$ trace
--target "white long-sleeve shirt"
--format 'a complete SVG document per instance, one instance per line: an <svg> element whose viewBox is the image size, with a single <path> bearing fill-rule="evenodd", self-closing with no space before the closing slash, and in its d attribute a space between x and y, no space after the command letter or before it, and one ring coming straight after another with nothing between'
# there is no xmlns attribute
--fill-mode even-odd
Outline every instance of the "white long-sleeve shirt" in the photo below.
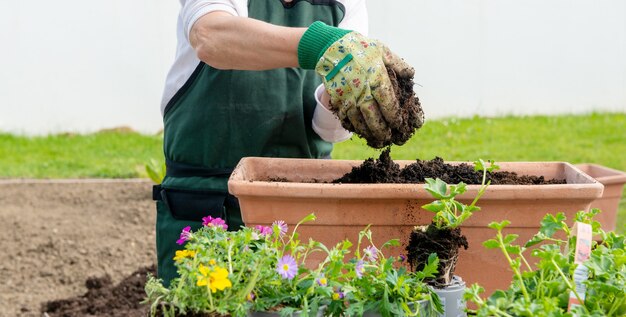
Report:
<svg viewBox="0 0 626 317"><path fill-rule="evenodd" d="M177 48L174 62L166 78L164 91L161 104L161 114L170 100L189 78L200 62L189 41L189 34L195 22L202 16L214 11L225 11L235 16L244 17L248 16L247 4L248 0L180 0L181 8L177 24ZM315 92L317 104L312 121L313 130L324 140L330 142L339 142L350 138L351 133L342 128L340 121L334 114L321 104L320 100L324 90L321 85ZM367 10L364 0L336 0L346 8L344 18L340 23L338 27L356 31L367 36L368 27Z"/></svg>

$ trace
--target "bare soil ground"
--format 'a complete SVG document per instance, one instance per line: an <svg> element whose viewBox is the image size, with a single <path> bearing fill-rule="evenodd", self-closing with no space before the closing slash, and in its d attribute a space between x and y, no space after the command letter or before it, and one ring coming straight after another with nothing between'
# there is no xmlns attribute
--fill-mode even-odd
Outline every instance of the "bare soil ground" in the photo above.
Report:
<svg viewBox="0 0 626 317"><path fill-rule="evenodd" d="M43 302L83 295L86 291L85 282L89 277L110 275L114 284L138 269L155 263L154 231L155 213L151 195L151 184L149 180L0 180L0 250L4 253L0 257L0 317L41 316L40 309Z"/></svg>

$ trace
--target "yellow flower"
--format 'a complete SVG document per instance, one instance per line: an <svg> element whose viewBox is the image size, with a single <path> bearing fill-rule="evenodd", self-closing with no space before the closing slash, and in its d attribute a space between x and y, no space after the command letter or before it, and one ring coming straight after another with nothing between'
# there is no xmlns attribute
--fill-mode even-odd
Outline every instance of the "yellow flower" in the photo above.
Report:
<svg viewBox="0 0 626 317"><path fill-rule="evenodd" d="M196 252L192 250L177 250L175 256L173 259L176 261L179 261L187 257L192 258L195 256Z"/></svg>
<svg viewBox="0 0 626 317"><path fill-rule="evenodd" d="M209 265L216 265L216 261L214 259L210 259L209 261Z"/></svg>
<svg viewBox="0 0 626 317"><path fill-rule="evenodd" d="M213 271L204 265L200 264L198 268L200 274L198 274L197 286L209 286L213 294L218 290L223 290L232 287L232 283L228 278L228 271L225 269L220 267L216 267Z"/></svg>

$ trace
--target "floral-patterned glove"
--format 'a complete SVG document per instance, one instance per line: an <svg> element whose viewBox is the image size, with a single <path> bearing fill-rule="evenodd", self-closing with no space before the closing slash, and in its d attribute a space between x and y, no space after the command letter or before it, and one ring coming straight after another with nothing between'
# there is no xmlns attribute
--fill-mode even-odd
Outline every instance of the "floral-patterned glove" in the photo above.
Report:
<svg viewBox="0 0 626 317"><path fill-rule="evenodd" d="M318 21L312 24L307 30L300 41L298 49L298 55L300 66L306 69L314 69L322 76L326 90L331 97L331 104L342 122L347 118L353 127L347 127L369 140L373 138L384 144L391 139L391 128L395 128L403 124L398 101L387 73L387 68L392 69L398 77L413 77L415 71L400 58L379 42L368 38L356 32L332 27Z"/></svg>

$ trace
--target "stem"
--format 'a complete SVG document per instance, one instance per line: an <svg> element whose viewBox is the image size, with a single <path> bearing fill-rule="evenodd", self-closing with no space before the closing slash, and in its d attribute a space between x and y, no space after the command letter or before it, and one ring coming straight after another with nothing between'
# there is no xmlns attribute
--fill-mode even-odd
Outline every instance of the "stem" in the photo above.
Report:
<svg viewBox="0 0 626 317"><path fill-rule="evenodd" d="M578 293L574 285L571 284L570 281L565 275L558 265L554 260L555 259L551 259L552 264L553 264L556 269L556 270L563 279L567 286L574 294L578 300L582 305L581 305L585 310L587 314L591 314L590 313L584 304L584 302Z"/></svg>
<svg viewBox="0 0 626 317"><path fill-rule="evenodd" d="M499 229L497 235L498 240L501 251L503 252L509 263L509 264L513 270L515 275L518 279L525 299L529 302L530 301L530 297L528 293L524 284L523 279L519 270L519 268L517 268L513 265L513 261L506 249L504 245L503 237L501 229Z"/></svg>
<svg viewBox="0 0 626 317"><path fill-rule="evenodd" d="M609 312L608 312L607 316L611 316L614 314L615 310L619 308L621 306L622 302L626 301L626 298L621 298L623 299L619 299L613 303Z"/></svg>
<svg viewBox="0 0 626 317"><path fill-rule="evenodd" d="M210 279L208 279L207 282L207 288L209 300L210 306L210 310L213 311L215 310L213 301L212 294L210 287L211 281L210 283Z"/></svg>

